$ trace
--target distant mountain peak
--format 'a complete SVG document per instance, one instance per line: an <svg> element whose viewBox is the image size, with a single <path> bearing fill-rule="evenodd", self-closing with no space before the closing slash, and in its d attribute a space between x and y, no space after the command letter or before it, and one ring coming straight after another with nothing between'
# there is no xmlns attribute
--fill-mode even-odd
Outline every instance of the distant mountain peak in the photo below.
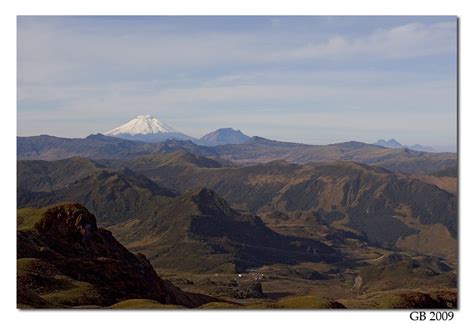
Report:
<svg viewBox="0 0 474 324"><path fill-rule="evenodd" d="M178 131L173 128L165 123L161 121L157 118L150 115L138 115L138 116L126 123L120 126L108 131L103 134L115 136L123 134L132 135L141 135L163 133L177 133Z"/></svg>
<svg viewBox="0 0 474 324"><path fill-rule="evenodd" d="M169 139L198 141L196 139L180 132L152 115L138 115L138 116L126 123L104 133L104 135L135 141L150 142L162 142Z"/></svg>
<svg viewBox="0 0 474 324"><path fill-rule="evenodd" d="M230 210L230 208L225 200L220 197L216 192L208 188L204 187L200 187L190 191L186 193L191 199L201 210L204 206L207 212L210 209L221 210L219 211L225 210L226 212Z"/></svg>
<svg viewBox="0 0 474 324"><path fill-rule="evenodd" d="M382 139L378 140L374 145L376 145L388 148L407 148L414 151L425 152L434 152L435 150L433 147L420 145L421 144L409 145L404 145L400 143L396 140L392 138L392 139L386 141Z"/></svg>
<svg viewBox="0 0 474 324"><path fill-rule="evenodd" d="M401 146L401 143L400 143L396 140L393 138L388 141L387 142L387 143L392 145Z"/></svg>
<svg viewBox="0 0 474 324"><path fill-rule="evenodd" d="M387 141L386 141L382 139L378 140L376 143L373 144L389 148L402 148L403 146L403 145L393 138Z"/></svg>
<svg viewBox="0 0 474 324"><path fill-rule="evenodd" d="M213 145L238 144L242 144L250 139L250 137L246 135L239 130L237 130L227 127L229 128L220 128L203 136L200 140L208 144Z"/></svg>

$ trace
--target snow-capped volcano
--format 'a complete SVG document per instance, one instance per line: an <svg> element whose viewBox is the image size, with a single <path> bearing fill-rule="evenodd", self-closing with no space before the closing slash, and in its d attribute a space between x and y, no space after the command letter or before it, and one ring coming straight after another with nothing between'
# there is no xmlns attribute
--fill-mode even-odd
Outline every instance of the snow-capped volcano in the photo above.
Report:
<svg viewBox="0 0 474 324"><path fill-rule="evenodd" d="M124 124L118 127L106 132L105 135L114 136L123 134L134 135L140 134L142 135L146 134L167 133L178 133L178 131L173 128L165 123L150 115L140 115L135 118Z"/></svg>
<svg viewBox="0 0 474 324"><path fill-rule="evenodd" d="M195 140L195 139L178 131L157 118L150 115L139 115L137 117L122 125L104 133L104 135L122 138L132 140L136 140L148 142L158 142L170 139L185 140Z"/></svg>

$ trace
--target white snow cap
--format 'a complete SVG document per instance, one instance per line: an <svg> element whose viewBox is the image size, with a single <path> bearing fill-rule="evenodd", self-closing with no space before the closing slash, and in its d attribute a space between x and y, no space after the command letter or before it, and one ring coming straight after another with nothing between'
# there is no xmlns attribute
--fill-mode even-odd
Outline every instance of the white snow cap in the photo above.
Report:
<svg viewBox="0 0 474 324"><path fill-rule="evenodd" d="M174 133L179 131L174 129L165 123L150 115L139 115L139 116L120 126L106 132L105 135L111 135L128 134L132 135L141 134L167 133Z"/></svg>

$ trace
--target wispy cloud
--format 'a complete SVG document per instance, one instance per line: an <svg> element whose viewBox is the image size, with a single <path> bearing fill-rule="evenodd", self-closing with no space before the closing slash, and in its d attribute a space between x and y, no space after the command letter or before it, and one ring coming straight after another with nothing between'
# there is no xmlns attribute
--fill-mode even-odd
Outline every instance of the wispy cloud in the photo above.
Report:
<svg viewBox="0 0 474 324"><path fill-rule="evenodd" d="M274 33L256 31L251 33L208 31L201 33L180 32L171 34L161 31L160 27L119 31L106 29L102 26L83 28L44 21L36 24L19 24L18 33L19 83L40 81L47 82L58 80L71 79L71 73L75 73L78 79L86 77L89 72L95 77L92 68L105 72L113 72L111 76L124 74L128 72L142 73L146 70L160 72L172 69L185 70L189 68L200 69L218 65L237 64L258 64L305 60L351 60L357 58L395 59L416 57L447 53L456 53L456 22L447 22L431 24L412 23L388 29L376 29L368 35L356 36L345 36L340 33L315 39L310 35L293 35L285 39Z"/></svg>
<svg viewBox="0 0 474 324"><path fill-rule="evenodd" d="M326 40L318 42L311 42L299 48L294 49L281 53L282 59L317 59L334 60L341 59L345 60L357 58L386 59L398 59L420 57L445 53L456 53L456 24L453 22L444 22L442 23L430 24L412 23L395 27L390 29L378 29L368 35L357 37L346 37L342 35L335 35Z"/></svg>
<svg viewBox="0 0 474 324"><path fill-rule="evenodd" d="M102 20L98 18L19 17L18 24L18 133L28 135L47 132L68 136L82 136L110 128L136 114L157 113L182 130L196 136L209 127L220 127L232 120L240 124L235 126L255 133L268 127L268 136L276 138L286 136L277 124L278 119L310 114L316 118L297 118L302 129L292 131L308 141L314 127L322 128L320 121L325 120L325 126L318 138L338 138L350 129L363 138L384 136L380 116L392 116L389 127L394 137L408 135L415 141L422 138L415 127L410 131L405 120L420 120L423 115L431 124L424 125L424 132L446 143L455 141L455 125L442 125L443 120L452 120L456 110L456 23L454 18L397 20L382 25L374 24L359 30L338 26L337 22L315 18L316 25L305 25L307 21L280 17L262 17L251 20L256 24L228 26L223 18L217 23L207 16L195 24L187 22L192 18ZM368 17L350 22L355 26L372 19ZM52 120L61 120L64 127L55 126ZM190 122L208 118L199 125ZM444 118L429 118L430 113ZM347 125L358 125L357 131ZM330 118L317 114L332 114ZM380 118L368 118L371 114Z"/></svg>

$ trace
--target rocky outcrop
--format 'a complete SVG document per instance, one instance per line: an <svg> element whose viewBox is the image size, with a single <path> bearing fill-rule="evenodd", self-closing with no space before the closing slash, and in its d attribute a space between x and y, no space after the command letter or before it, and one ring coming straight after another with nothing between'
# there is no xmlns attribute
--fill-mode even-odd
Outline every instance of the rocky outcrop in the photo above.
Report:
<svg viewBox="0 0 474 324"><path fill-rule="evenodd" d="M233 280L230 285L232 292L234 298L244 299L249 298L266 298L266 295L263 293L261 281L251 280Z"/></svg>
<svg viewBox="0 0 474 324"><path fill-rule="evenodd" d="M64 204L47 209L43 212L31 211L33 220L23 219L23 223L31 223L30 228L22 226L18 233L18 305L38 307L55 307L91 305L106 306L128 299L150 299L165 304L175 304L190 307L196 307L216 299L203 295L186 293L159 277L147 259L141 254L135 255L130 252L116 240L109 231L97 227L95 216L80 204ZM31 306L31 301L35 301Z"/></svg>

